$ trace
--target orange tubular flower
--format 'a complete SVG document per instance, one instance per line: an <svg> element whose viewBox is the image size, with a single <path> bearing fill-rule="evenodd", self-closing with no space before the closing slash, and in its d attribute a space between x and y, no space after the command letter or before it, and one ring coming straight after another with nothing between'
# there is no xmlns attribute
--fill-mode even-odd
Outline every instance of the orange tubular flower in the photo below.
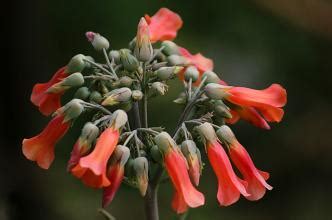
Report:
<svg viewBox="0 0 332 220"><path fill-rule="evenodd" d="M209 160L214 171L218 179L218 189L217 198L221 206L228 206L238 201L240 194L247 197L249 195L245 187L247 183L236 176L231 164L226 153L223 148L219 142L215 132L211 124L205 123L199 126L198 125L198 130L204 140Z"/></svg>
<svg viewBox="0 0 332 220"><path fill-rule="evenodd" d="M150 39L152 43L159 41L169 40L173 40L176 36L177 35L177 31L181 28L183 23L181 17L177 14L170 10L166 8L161 8L156 14L151 17L149 15L145 15L145 18L149 26L150 32Z"/></svg>
<svg viewBox="0 0 332 220"><path fill-rule="evenodd" d="M54 159L54 153L55 145L65 134L68 130L71 124L69 121L64 121L65 115L58 115L52 119L41 133L38 135L29 139L23 139L23 145L22 149L24 156L28 159L32 161L36 161L39 166L44 169L48 169L52 163Z"/></svg>
<svg viewBox="0 0 332 220"><path fill-rule="evenodd" d="M37 106L38 106L41 113L45 115L49 115L59 108L61 107L60 99L63 94L63 93L54 94L50 93L47 93L47 90L55 84L59 82L68 76L66 72L66 67L62 67L55 73L51 79L51 80L46 83L39 83L34 86L33 89L31 96L31 102Z"/></svg>
<svg viewBox="0 0 332 220"><path fill-rule="evenodd" d="M162 132L155 137L155 141L159 148L163 152L164 158L164 165L169 175L174 187L176 191L173 199L172 206L174 210L178 213L183 213L189 207L197 207L203 205L205 201L204 195L195 189L191 182L189 177L187 163L184 157L176 144L167 132Z"/></svg>
<svg viewBox="0 0 332 220"><path fill-rule="evenodd" d="M232 160L243 176L245 180L249 184L245 187L250 195L245 197L249 200L253 201L258 200L263 197L267 189L272 191L272 186L271 186L265 182L269 177L269 173L262 171L258 170L255 166L250 156L246 150L237 140L235 136L229 127L224 125L217 131L217 135L229 146L229 150L230 156Z"/></svg>
<svg viewBox="0 0 332 220"><path fill-rule="evenodd" d="M110 181L108 179L106 175L107 164L108 160L112 154L118 142L120 134L120 129L127 121L127 116L125 112L121 110L118 110L113 113L113 121L110 127L104 130L97 141L96 145L93 151L88 155L80 158L79 162L71 171L73 175L82 180L85 185L95 188L100 188L105 187L110 185Z"/></svg>
<svg viewBox="0 0 332 220"><path fill-rule="evenodd" d="M120 145L119 144L116 148L114 153L111 158L111 161L108 172L108 177L111 182L110 186L104 188L103 193L102 207L106 207L113 199L115 195L115 194L119 188L122 181L124 177L124 167L130 155L130 151L127 147Z"/></svg>
<svg viewBox="0 0 332 220"><path fill-rule="evenodd" d="M278 84L273 84L269 87L265 89L261 90L256 90L248 88L242 87L236 87L220 85L221 84L210 83L205 87L206 95L213 99L225 99L228 101L241 107L249 108L252 107L256 110L260 112L266 121L273 122L280 122L283 116L284 112L282 108L287 102L287 95L286 91L283 87ZM253 109L246 109L240 113L245 118L249 118L256 123L261 119L257 117L257 112L253 111ZM262 127L266 127L266 125L258 124Z"/></svg>

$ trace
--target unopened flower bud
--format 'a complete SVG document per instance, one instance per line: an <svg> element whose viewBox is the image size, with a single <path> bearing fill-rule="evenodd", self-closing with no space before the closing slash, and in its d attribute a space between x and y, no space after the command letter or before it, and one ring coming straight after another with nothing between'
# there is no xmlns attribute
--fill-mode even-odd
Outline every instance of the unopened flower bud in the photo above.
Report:
<svg viewBox="0 0 332 220"><path fill-rule="evenodd" d="M135 158L133 163L133 167L135 171L138 185L139 190L142 196L145 196L148 185L148 170L149 168L147 159L144 157L137 157L139 158Z"/></svg>
<svg viewBox="0 0 332 220"><path fill-rule="evenodd" d="M111 121L110 126L113 127L113 128L118 130L124 126L127 122L128 121L128 117L125 111L121 110L117 110L114 112L113 113L111 117Z"/></svg>
<svg viewBox="0 0 332 220"><path fill-rule="evenodd" d="M100 104L103 98L101 94L97 91L93 91L92 93L91 91L91 95L90 93L89 99L94 102L99 104L99 102Z"/></svg>
<svg viewBox="0 0 332 220"><path fill-rule="evenodd" d="M81 104L82 100L78 99L73 99L55 112L55 114L61 115L60 114L65 116L64 118L64 122L66 122L76 118L84 111L84 106Z"/></svg>
<svg viewBox="0 0 332 220"><path fill-rule="evenodd" d="M104 49L106 49L106 51L109 47L109 42L106 38L102 36L98 33L96 33L89 31L90 32L86 32L86 36L88 40L89 41L90 41L93 46L95 50L100 51Z"/></svg>
<svg viewBox="0 0 332 220"><path fill-rule="evenodd" d="M187 101L187 96L185 92L181 92L178 97L177 99L173 100L174 103L181 104L185 104Z"/></svg>
<svg viewBox="0 0 332 220"><path fill-rule="evenodd" d="M206 77L205 84L214 83L218 83L220 80L219 76L215 73L212 71L207 71L203 73L202 78Z"/></svg>
<svg viewBox="0 0 332 220"><path fill-rule="evenodd" d="M205 143L208 142L212 142L218 139L217 138L215 131L213 127L210 123L205 122L205 123L202 124L196 127L197 130L200 135Z"/></svg>
<svg viewBox="0 0 332 220"><path fill-rule="evenodd" d="M92 67L91 63L87 62L89 61L93 62L95 61L93 57L89 56L85 56L85 61L84 59L86 69L87 68L91 68ZM80 72L82 71L78 71L76 72ZM86 61L87 59L88 61Z"/></svg>
<svg viewBox="0 0 332 220"><path fill-rule="evenodd" d="M49 93L53 93L57 94L69 89L70 88L80 86L84 84L84 79L82 74L77 72L70 75L61 81L51 86L47 91Z"/></svg>
<svg viewBox="0 0 332 220"><path fill-rule="evenodd" d="M234 140L236 140L236 138L234 134L230 128L226 125L222 125L217 131L216 133L220 140L229 144L233 143Z"/></svg>
<svg viewBox="0 0 332 220"><path fill-rule="evenodd" d="M124 112L129 112L132 108L132 102L130 101L126 102L124 102L119 104L118 106L117 104L117 108L126 111Z"/></svg>
<svg viewBox="0 0 332 220"><path fill-rule="evenodd" d="M162 132L155 136L154 140L158 147L161 152L165 154L166 153L173 148L177 148L176 142L174 141L170 135L166 132Z"/></svg>
<svg viewBox="0 0 332 220"><path fill-rule="evenodd" d="M214 111L216 115L221 117L229 119L232 118L232 114L230 112L229 106L228 108L221 100L217 100L214 104Z"/></svg>
<svg viewBox="0 0 332 220"><path fill-rule="evenodd" d="M132 93L130 89L126 87L122 87L122 88L112 90L112 91L107 94L106 93L106 97L102 103L102 105L107 106L115 105L120 103L129 101L131 98Z"/></svg>
<svg viewBox="0 0 332 220"><path fill-rule="evenodd" d="M150 150L150 154L152 158L155 162L161 162L162 160L162 155L157 145L153 145Z"/></svg>
<svg viewBox="0 0 332 220"><path fill-rule="evenodd" d="M112 61L113 59L115 63L118 64L120 63L120 55L119 51L115 50L111 50L109 53L109 57Z"/></svg>
<svg viewBox="0 0 332 220"><path fill-rule="evenodd" d="M153 49L150 40L149 27L145 19L143 18L142 17L139 23L136 37L136 43L134 51L134 53L136 57L139 61L146 62L150 60L152 58L153 54Z"/></svg>
<svg viewBox="0 0 332 220"><path fill-rule="evenodd" d="M99 128L97 126L90 122L87 122L84 126L81 133L80 138L84 139L85 140L89 143L92 143L97 137L99 133Z"/></svg>
<svg viewBox="0 0 332 220"><path fill-rule="evenodd" d="M163 41L161 44L162 47L164 47L163 51L167 56L174 55L172 54L178 55L180 54L178 46L173 42L171 41Z"/></svg>
<svg viewBox="0 0 332 220"><path fill-rule="evenodd" d="M89 98L90 94L91 94L89 88L85 87L82 87L80 88L75 92L74 97L82 100L87 100L85 99Z"/></svg>
<svg viewBox="0 0 332 220"><path fill-rule="evenodd" d="M143 93L139 90L133 90L132 93L132 99L135 101L140 101L143 97Z"/></svg>
<svg viewBox="0 0 332 220"><path fill-rule="evenodd" d="M70 74L73 73L78 72L82 72L82 71L86 66L86 64L84 60L86 57L82 54L78 54L74 56L73 56L69 62L66 67L66 73Z"/></svg>
<svg viewBox="0 0 332 220"><path fill-rule="evenodd" d="M154 59L160 62L162 62L166 61L166 56L159 50L161 49L153 49Z"/></svg>
<svg viewBox="0 0 332 220"><path fill-rule="evenodd" d="M160 80L165 80L169 79L173 76L177 74L182 70L183 70L183 67L177 66L173 66L171 67L162 67L158 69L155 73Z"/></svg>
<svg viewBox="0 0 332 220"><path fill-rule="evenodd" d="M205 93L209 98L219 100L224 98L228 95L227 92L227 88L229 88L228 86L224 86L219 84L213 83L209 83L205 88Z"/></svg>
<svg viewBox="0 0 332 220"><path fill-rule="evenodd" d="M131 87L132 83L133 83L133 79L127 76L122 76L119 80L119 82L120 86L127 87Z"/></svg>
<svg viewBox="0 0 332 220"><path fill-rule="evenodd" d="M167 61L169 65L174 66L180 66L189 64L185 57L177 55L173 54L175 55L171 55L167 57Z"/></svg>
<svg viewBox="0 0 332 220"><path fill-rule="evenodd" d="M167 62L162 62L158 63L157 61L157 63L153 63L152 66L152 70L156 71L157 70L160 68L165 67L167 66Z"/></svg>
<svg viewBox="0 0 332 220"><path fill-rule="evenodd" d="M130 178L135 175L135 172L133 166L134 162L135 161L131 158L130 157L125 165L125 175L129 178Z"/></svg>
<svg viewBox="0 0 332 220"><path fill-rule="evenodd" d="M188 67L187 67L184 73L184 77L187 82L189 82L190 79L192 79L192 82L198 81L197 80L199 76L199 72L198 69L194 66L190 66Z"/></svg>
<svg viewBox="0 0 332 220"><path fill-rule="evenodd" d="M169 87L165 84L160 82L154 82L153 84L152 82L151 88L153 91L161 95L163 95L167 92L168 88Z"/></svg>
<svg viewBox="0 0 332 220"><path fill-rule="evenodd" d="M119 51L120 55L120 59L122 64L127 71L132 72L138 69L139 65L139 61L136 58L136 57L131 54L126 49L122 49Z"/></svg>

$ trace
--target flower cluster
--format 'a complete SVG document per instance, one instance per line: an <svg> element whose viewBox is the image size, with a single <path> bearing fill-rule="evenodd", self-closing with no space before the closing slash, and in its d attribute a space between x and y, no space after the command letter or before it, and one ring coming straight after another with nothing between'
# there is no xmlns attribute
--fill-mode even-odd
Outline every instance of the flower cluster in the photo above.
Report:
<svg viewBox="0 0 332 220"><path fill-rule="evenodd" d="M93 57L80 54L73 56L68 64L58 70L48 82L35 85L30 99L39 109L42 114L54 116L43 131L36 136L23 140L22 152L26 158L37 163L42 169L49 169L54 159L55 144L63 137L79 116L88 112L89 118L83 127L80 135L74 145L68 163L67 170L87 186L103 190L102 207L107 206L113 199L122 182L138 189L142 196L146 196L148 187L153 187L159 184L160 180L169 178L175 188L172 207L177 213L184 213L187 209L202 206L205 202L204 195L197 189L203 169L203 163L201 159L201 152L205 152L218 181L217 192L217 200L221 206L228 206L236 202L241 195L250 200L258 200L272 187L266 182L269 177L268 173L257 169L247 151L239 142L227 124L233 124L241 118L260 128L270 129L268 122L280 122L284 113L282 108L286 103L286 90L276 83L263 90L258 90L227 85L213 70L213 61L198 53L194 55L172 41L183 24L180 16L166 8L162 8L155 15L142 17L139 22L136 37L130 42L128 47L117 50L109 50L111 43L103 36L94 32L87 32L86 37L96 51L100 51L105 56L105 63L97 63ZM148 127L148 100L166 94L168 90L168 82L173 79L180 79L184 85L184 90L174 102L184 107L173 135L166 132L160 127ZM69 89L76 89L73 99L62 106L61 97ZM240 172L241 178L236 174L235 168Z"/></svg>

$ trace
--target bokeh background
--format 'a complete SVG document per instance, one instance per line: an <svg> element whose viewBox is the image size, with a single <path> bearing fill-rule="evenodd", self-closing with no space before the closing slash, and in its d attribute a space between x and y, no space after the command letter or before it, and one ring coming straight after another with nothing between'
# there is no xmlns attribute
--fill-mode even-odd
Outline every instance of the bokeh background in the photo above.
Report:
<svg viewBox="0 0 332 220"><path fill-rule="evenodd" d="M307 220L318 219L331 219L332 149L331 143L332 127L332 87L332 2L327 0L216 0L192 1L150 0L140 1L124 0L110 1L61 0L53 1L33 0L27 1L12 1L9 6L2 7L3 13L2 49L1 98L0 118L1 122L0 157L0 219L69 220L104 219L97 211L100 204L101 192L87 188L65 171L67 160L79 129L71 131L56 148L56 161L48 171L42 170L24 158L21 152L21 142L24 137L30 137L38 133L49 119L43 117L29 101L30 92L34 83L48 80L55 70L68 62L72 55L81 53L99 57L86 40L83 34L89 30L100 32L110 40L112 48L119 49L126 46L136 33L136 26L140 17L146 13L152 15L161 7L168 7L181 15L185 23L175 41L194 53L200 52L214 60L215 70L223 79L231 84L261 89L274 82L281 83L288 91L288 102L284 119L280 124L273 125L271 131L263 131L242 121L233 127L239 139L251 154L258 168L271 172L269 183L275 187L259 202L250 202L243 199L230 207L219 208L216 199L216 180L208 164L205 168L200 188L206 195L206 205L191 211L187 219L193 220L214 219L258 220L295 219ZM137 191L123 185L108 209L117 219L144 219L143 200ZM170 89L170 93L159 102L153 102L150 113L152 125L163 125L169 129L173 129L180 110L175 104L169 104L181 88L179 83L173 83ZM170 184L162 184L159 195L161 219L177 219L170 206L172 190Z"/></svg>

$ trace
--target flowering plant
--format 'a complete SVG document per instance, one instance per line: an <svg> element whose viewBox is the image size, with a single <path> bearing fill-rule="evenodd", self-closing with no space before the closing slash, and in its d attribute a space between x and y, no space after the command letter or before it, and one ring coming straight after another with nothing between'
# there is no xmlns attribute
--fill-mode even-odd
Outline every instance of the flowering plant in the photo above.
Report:
<svg viewBox="0 0 332 220"><path fill-rule="evenodd" d="M239 200L240 195L251 201L261 199L267 190L273 189L267 182L269 173L257 169L245 148L241 145L228 125L236 123L239 119L243 119L263 129L270 129L268 122L280 122L284 113L282 108L286 103L286 90L276 83L263 90L258 90L227 85L213 70L213 61L200 54L193 55L186 49L177 45L172 41L183 24L180 16L166 8L162 8L152 17L146 15L139 20L136 37L129 43L129 48L108 51L110 46L107 39L98 33L87 32L86 37L95 49L104 55L106 63L100 63L90 56L79 54L72 57L68 64L58 70L48 82L34 85L31 100L39 109L41 113L47 116L52 114L53 118L41 133L34 137L23 140L22 151L26 158L37 163L42 169L49 169L54 159L54 149L56 144L66 133L78 117L85 113L90 113L81 133L74 146L68 162L67 170L87 186L103 190L102 206L105 207L111 203L122 182L136 188L145 199L146 218L150 220L158 219L157 189L162 179L169 179L174 187L174 196L171 204L174 211L179 214L184 213L190 208L202 206L205 202L204 196L198 189L203 167L201 152L205 153L217 177L217 200L221 206L228 206ZM168 89L167 83L173 79L183 81L184 90L174 102L184 107L173 134L166 133L162 127L148 127L148 100L166 94ZM76 89L75 98L62 106L61 97L68 89ZM240 172L241 178L237 176L234 167Z"/></svg>

